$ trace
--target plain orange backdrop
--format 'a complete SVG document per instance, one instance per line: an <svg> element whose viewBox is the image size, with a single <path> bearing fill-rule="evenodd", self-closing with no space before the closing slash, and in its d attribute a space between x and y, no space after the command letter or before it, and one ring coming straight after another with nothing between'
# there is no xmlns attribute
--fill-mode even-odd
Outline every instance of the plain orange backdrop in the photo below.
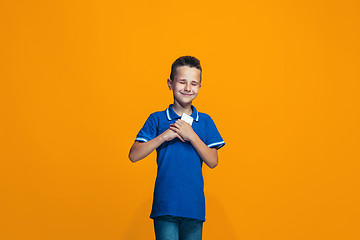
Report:
<svg viewBox="0 0 360 240"><path fill-rule="evenodd" d="M150 113L163 110L173 101L166 84L172 62L181 55L193 55L200 59L203 69L203 85L194 104L198 110L212 116L227 145L219 150L219 165L214 169L204 168L207 220L204 226L204 239L279 240L360 239L359 152L360 28L359 1L278 1L186 1L2 1L0 5L1 42L1 104L1 141L0 152L1 216L0 239L133 240L154 239L152 222L149 217L156 171L155 153L133 165L127 156L136 135Z"/></svg>

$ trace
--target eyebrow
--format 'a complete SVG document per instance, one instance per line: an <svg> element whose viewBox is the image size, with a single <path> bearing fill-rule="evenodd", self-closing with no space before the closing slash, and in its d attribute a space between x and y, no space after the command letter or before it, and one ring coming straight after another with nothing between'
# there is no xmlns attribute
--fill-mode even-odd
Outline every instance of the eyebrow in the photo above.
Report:
<svg viewBox="0 0 360 240"><path fill-rule="evenodd" d="M178 81L187 81L187 79L178 79ZM191 80L191 82L199 83L196 81L196 80Z"/></svg>

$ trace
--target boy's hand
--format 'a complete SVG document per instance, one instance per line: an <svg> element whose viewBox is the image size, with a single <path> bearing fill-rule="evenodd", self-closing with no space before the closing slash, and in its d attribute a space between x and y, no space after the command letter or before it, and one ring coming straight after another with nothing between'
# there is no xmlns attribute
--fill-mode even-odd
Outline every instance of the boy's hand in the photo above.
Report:
<svg viewBox="0 0 360 240"><path fill-rule="evenodd" d="M179 135L184 139L188 141L189 141L194 138L196 134L193 130L190 124L180 119L173 124L170 124L170 129Z"/></svg>
<svg viewBox="0 0 360 240"><path fill-rule="evenodd" d="M178 137L182 142L186 142L185 141L180 135L169 128L168 130L167 130L162 134L165 141L170 141L176 137Z"/></svg>

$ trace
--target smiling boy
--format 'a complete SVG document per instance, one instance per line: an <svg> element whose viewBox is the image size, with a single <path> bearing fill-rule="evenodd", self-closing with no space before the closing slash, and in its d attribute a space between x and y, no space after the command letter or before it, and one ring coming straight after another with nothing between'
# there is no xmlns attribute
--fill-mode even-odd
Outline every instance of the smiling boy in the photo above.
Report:
<svg viewBox="0 0 360 240"><path fill-rule="evenodd" d="M202 69L199 60L191 56L181 56L172 65L170 77L167 81L168 87L173 92L174 102L164 111L155 112L151 114L138 134L130 150L129 157L132 162L136 162L144 158L156 149L158 166L154 192L152 209L150 217L154 220L155 235L157 240L167 239L182 240L202 240L202 227L205 220L205 200L203 188L204 184L202 173L202 165L203 161L210 168L216 167L218 163L218 149L225 145L223 140L210 116L200 112L192 105L192 101L197 97L202 82ZM191 119L190 124L180 118L183 114Z"/></svg>

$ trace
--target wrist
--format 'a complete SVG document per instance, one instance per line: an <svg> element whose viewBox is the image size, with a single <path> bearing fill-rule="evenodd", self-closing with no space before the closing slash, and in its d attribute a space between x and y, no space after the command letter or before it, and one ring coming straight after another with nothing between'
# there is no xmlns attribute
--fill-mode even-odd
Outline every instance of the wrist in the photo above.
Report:
<svg viewBox="0 0 360 240"><path fill-rule="evenodd" d="M189 139L190 142L193 143L197 140L198 136L195 132L194 133Z"/></svg>
<svg viewBox="0 0 360 240"><path fill-rule="evenodd" d="M166 141L166 138L164 136L165 132L164 132L158 136L160 144L161 144Z"/></svg>

